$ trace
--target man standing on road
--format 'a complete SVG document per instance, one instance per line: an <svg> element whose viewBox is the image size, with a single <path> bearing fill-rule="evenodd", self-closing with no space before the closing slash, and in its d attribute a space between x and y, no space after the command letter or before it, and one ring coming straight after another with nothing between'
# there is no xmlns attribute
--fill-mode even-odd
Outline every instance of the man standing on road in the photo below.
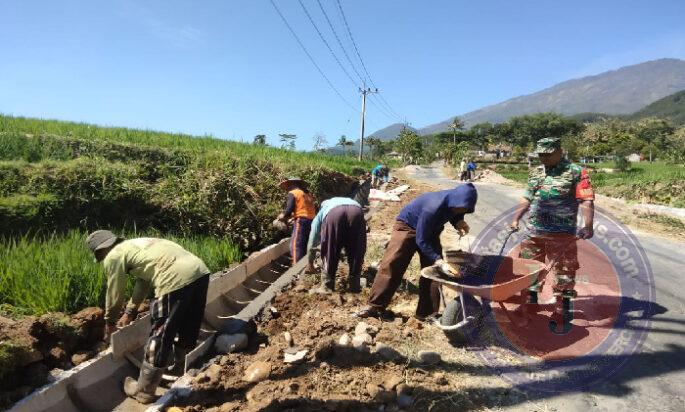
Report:
<svg viewBox="0 0 685 412"><path fill-rule="evenodd" d="M313 291L319 293L330 293L334 291L336 274L342 249L345 248L349 267L348 290L353 293L360 293L360 279L366 248L366 224L362 207L354 200L344 197L335 197L322 202L320 210L313 221L307 247L309 262L307 273L314 273L315 269L313 264L315 257L314 247L321 243L321 254L323 265L323 270L321 286Z"/></svg>
<svg viewBox="0 0 685 412"><path fill-rule="evenodd" d="M290 244L290 249L293 265L297 263L305 254L312 221L316 213L316 209L313 198L307 189L304 181L300 178L292 177L279 183L279 187L288 192L285 209L276 219L285 223L291 216L293 219L293 225Z"/></svg>
<svg viewBox="0 0 685 412"><path fill-rule="evenodd" d="M414 254L418 251L422 268L433 265L438 266L443 272L450 273L450 267L442 258L440 235L448 221L462 235L468 233L469 227L464 220L464 214L474 212L477 199L477 191L473 184L467 183L460 185L453 189L423 194L405 206L398 215L388 244L374 280L368 305L355 315L359 317L379 317L383 315L402 279ZM440 286L427 278L421 277L419 281L419 300L416 311L417 318L426 318L439 312L440 300Z"/></svg>
<svg viewBox="0 0 685 412"><path fill-rule="evenodd" d="M577 249L576 239L589 239L593 236L594 194L587 170L562 158L560 138L544 138L537 142L536 151L542 164L530 171L527 188L511 224L512 229L518 230L521 217L530 209L529 221L531 229L522 242L521 246L520 257L544 262L546 257L550 259L557 259L554 266L556 281L553 288L557 305L555 315L562 316L569 313L571 300L574 295L575 273L578 268ZM540 286L537 282L529 288L528 304L538 304L538 294ZM579 231L576 227L576 223L579 205L581 209L584 225Z"/></svg>
<svg viewBox="0 0 685 412"><path fill-rule="evenodd" d="M150 307L152 328L147 342L138 380L127 377L123 388L126 394L145 404L155 401L155 391L167 367L172 348L174 365L168 371L179 373L183 370L186 354L195 347L204 313L209 277L209 271L203 261L177 244L168 240L153 238L121 239L108 230L99 230L90 234L85 242L98 261L102 261L107 279L107 287L105 313L105 339L119 327L127 325L136 318L138 307L152 289L155 298ZM132 275L136 280L131 299L125 308L124 313L115 325L116 318L122 309L127 282L127 274Z"/></svg>

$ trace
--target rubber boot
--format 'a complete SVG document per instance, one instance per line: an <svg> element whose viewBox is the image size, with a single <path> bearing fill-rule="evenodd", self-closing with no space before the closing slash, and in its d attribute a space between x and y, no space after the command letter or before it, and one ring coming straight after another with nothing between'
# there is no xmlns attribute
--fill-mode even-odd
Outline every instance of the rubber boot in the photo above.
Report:
<svg viewBox="0 0 685 412"><path fill-rule="evenodd" d="M167 368L167 373L176 376L181 376L184 372L185 362L185 358L188 352L187 349L178 345L174 345L173 350L173 364Z"/></svg>
<svg viewBox="0 0 685 412"><path fill-rule="evenodd" d="M361 289L360 276L350 276L348 280L348 292L353 293L360 293Z"/></svg>
<svg viewBox="0 0 685 412"><path fill-rule="evenodd" d="M320 286L317 287L310 290L310 293L315 294L330 294L334 292L335 283L335 279L331 276L326 273L321 273L322 280Z"/></svg>
<svg viewBox="0 0 685 412"><path fill-rule="evenodd" d="M137 381L130 377L127 377L124 384L124 392L130 397L143 404L148 404L154 402L156 399L155 392L158 385L166 368L157 368L144 361L141 365L139 377Z"/></svg>

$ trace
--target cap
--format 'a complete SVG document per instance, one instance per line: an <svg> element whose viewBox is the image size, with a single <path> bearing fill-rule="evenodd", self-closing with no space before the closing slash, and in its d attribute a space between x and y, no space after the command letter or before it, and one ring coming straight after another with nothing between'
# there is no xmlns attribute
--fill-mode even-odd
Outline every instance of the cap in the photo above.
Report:
<svg viewBox="0 0 685 412"><path fill-rule="evenodd" d="M298 183L304 186L306 184L301 178L297 177L290 177L285 180L284 180L279 183L279 187L285 189L285 185L288 183Z"/></svg>
<svg viewBox="0 0 685 412"><path fill-rule="evenodd" d="M547 137L549 138L543 138L538 141L536 147L535 152L539 154L553 153L556 150L561 148L561 142L559 138Z"/></svg>
<svg viewBox="0 0 685 412"><path fill-rule="evenodd" d="M94 253L98 250L110 247L115 244L118 239L118 237L108 230L97 230L88 235L86 239L86 244L90 250L90 251Z"/></svg>

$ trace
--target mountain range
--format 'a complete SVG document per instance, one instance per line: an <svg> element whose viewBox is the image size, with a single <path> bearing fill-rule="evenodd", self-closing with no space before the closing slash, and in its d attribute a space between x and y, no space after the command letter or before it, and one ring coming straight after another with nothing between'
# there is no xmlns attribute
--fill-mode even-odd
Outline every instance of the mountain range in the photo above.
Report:
<svg viewBox="0 0 685 412"><path fill-rule="evenodd" d="M500 123L512 117L541 112L555 112L567 115L576 115L582 113L602 113L610 115L626 115L634 113L663 98L685 89L685 60L666 58L623 67L596 75L569 80L537 92L517 97L467 113L458 114L440 122L417 129L418 134L426 135L450 130L449 126L455 116L459 116L467 126L483 122ZM393 124L369 135L384 140L394 139L401 128L402 124Z"/></svg>

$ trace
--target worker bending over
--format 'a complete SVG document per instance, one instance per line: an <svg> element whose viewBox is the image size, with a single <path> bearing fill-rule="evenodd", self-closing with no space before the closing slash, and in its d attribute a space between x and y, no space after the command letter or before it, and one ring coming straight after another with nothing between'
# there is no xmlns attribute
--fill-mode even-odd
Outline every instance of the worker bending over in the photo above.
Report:
<svg viewBox="0 0 685 412"><path fill-rule="evenodd" d="M168 240L153 238L121 239L108 230L99 230L90 234L85 242L97 260L103 262L107 283L105 311L105 340L116 330L116 326L122 327L135 320L138 307L152 290L155 295L150 307L152 328L147 342L138 380L127 377L124 386L125 393L142 403L149 403L155 400L155 391L165 371L173 348L173 366L169 368L170 372L182 373L186 354L195 347L204 313L209 277L209 271L203 261L177 244ZM136 279L132 295L119 321L115 324L124 303L128 273Z"/></svg>
<svg viewBox="0 0 685 412"><path fill-rule="evenodd" d="M312 221L316 213L316 209L313 198L306 187L306 183L300 178L292 177L279 183L280 187L288 192L286 203L283 212L276 218L281 221L286 222L292 217L293 223L290 245L290 251L293 265L299 261L305 254Z"/></svg>
<svg viewBox="0 0 685 412"><path fill-rule="evenodd" d="M449 265L442 260L440 237L446 223L450 222L461 235L468 233L469 227L464 220L464 214L474 212L478 194L472 183L465 183L453 189L423 194L412 201L402 209L396 219L390 239L373 283L368 306L355 315L362 317L379 317L383 315L402 279L414 254L418 251L422 268L433 265L439 266L442 271L450 273ZM416 311L417 318L426 318L439 312L440 300L439 285L429 279L421 277L419 281L419 299Z"/></svg>
<svg viewBox="0 0 685 412"><path fill-rule="evenodd" d="M389 168L380 162L379 164L372 169L372 188L376 188L380 187L383 183L387 183L389 179Z"/></svg>
<svg viewBox="0 0 685 412"><path fill-rule="evenodd" d="M320 210L314 219L307 247L309 262L307 272L314 273L315 246L321 243L321 256L323 264L322 285L313 292L328 293L334 291L336 274L342 249L345 248L349 267L348 288L350 292L356 293L360 292L360 279L366 248L366 224L362 208L359 203L349 198L343 197L335 197L322 202Z"/></svg>

